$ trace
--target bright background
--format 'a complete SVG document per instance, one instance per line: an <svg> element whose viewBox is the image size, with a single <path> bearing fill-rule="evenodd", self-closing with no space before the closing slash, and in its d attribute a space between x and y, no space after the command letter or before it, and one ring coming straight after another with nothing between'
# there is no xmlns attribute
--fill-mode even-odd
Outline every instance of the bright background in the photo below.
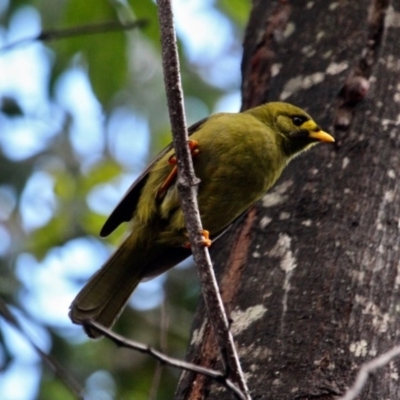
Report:
<svg viewBox="0 0 400 400"><path fill-rule="evenodd" d="M161 69L158 26L155 3L149 0L76 0L0 1L0 295L22 327L23 334L0 316L0 396L1 400L70 399L75 398L59 378L43 364L31 342L54 357L86 391L85 398L102 400L127 398L144 399L171 399L180 372L166 367L160 375L155 362L148 357L116 347L106 339L98 342L89 341L78 326L73 326L67 316L69 305L81 286L110 254L125 228L120 228L106 240L99 240L98 233L107 216L148 161L171 140ZM173 4L180 48L187 117L189 125L217 111L237 111L240 107L240 83L241 43L250 5L248 0L175 0ZM184 357L193 313L199 294L195 272L187 263L166 274L140 285L116 327L117 331L130 338L164 348L171 356ZM140 30L69 38L46 43L28 40L43 31L114 20L131 21L137 18L147 18L150 25Z"/></svg>

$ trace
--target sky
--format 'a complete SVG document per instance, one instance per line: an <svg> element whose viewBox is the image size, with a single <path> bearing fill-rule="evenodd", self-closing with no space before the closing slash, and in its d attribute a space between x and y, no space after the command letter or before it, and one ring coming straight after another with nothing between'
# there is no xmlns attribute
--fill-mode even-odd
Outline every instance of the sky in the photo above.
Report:
<svg viewBox="0 0 400 400"><path fill-rule="evenodd" d="M51 53L40 43L29 43L0 54L0 98L8 95L16 98L28 117L12 123L1 117L0 148L10 160L21 161L43 150L61 127L65 109L73 115L72 144L84 163L91 164L96 162L104 145L104 129L113 130L113 150L118 161L128 166L132 163L132 154L127 152L124 144L126 135L134 129L138 136L135 158L145 160L149 153L150 135L148 123L143 117L126 109L117 109L105 127L102 109L93 92L85 72L78 68L72 68L64 73L56 84L56 102L51 102L44 91L51 66ZM24 286L20 296L33 320L45 323L63 331L66 337L73 336L75 340L87 340L81 329L73 326L67 316L68 307L79 288L71 282L77 278L88 278L108 256L112 249L93 238L83 237L68 241L61 247L52 249L40 263L29 253L20 254L16 261L16 274ZM217 57L228 47L233 47L233 28L228 20L214 8L211 0L175 0L174 7L177 30L190 61L202 65L204 79L225 89L233 86L238 88L222 97L214 111L237 111L240 106L240 63L241 55L239 51L229 52L229 57ZM0 318L0 328L9 347L15 356L12 366L0 375L0 391L2 400L30 400L35 398L40 377L39 358L25 338ZM49 173L38 171L31 176L21 198L21 224L26 233L47 224L58 206L54 193L54 180ZM0 48L21 39L33 36L42 30L39 13L33 8L25 7L15 14L7 31L0 30ZM118 188L107 185L95 189L88 197L88 204L94 211L108 209L109 213L135 177L128 174L122 177ZM130 301L130 305L140 310L157 307L163 299L162 285L167 277L162 275L154 280L141 284ZM1 226L1 222L13 207L11 190L0 183L0 256L6 252L12 241L9 233ZM50 338L40 326L28 320L14 311L34 342L46 352L51 348ZM85 382L88 393L96 397L95 388L101 372L96 372ZM4 9L5 2L0 0L0 14ZM0 366L4 358L5 354L0 354ZM140 300L145 297L146 303Z"/></svg>

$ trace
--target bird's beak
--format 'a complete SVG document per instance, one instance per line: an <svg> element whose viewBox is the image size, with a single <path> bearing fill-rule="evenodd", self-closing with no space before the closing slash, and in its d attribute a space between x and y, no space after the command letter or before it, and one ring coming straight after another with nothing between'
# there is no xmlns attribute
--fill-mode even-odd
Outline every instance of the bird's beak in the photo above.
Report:
<svg viewBox="0 0 400 400"><path fill-rule="evenodd" d="M317 140L321 142L331 143L335 142L335 139L329 134L321 130L317 130L319 131L310 131L309 133L309 137L313 139Z"/></svg>
<svg viewBox="0 0 400 400"><path fill-rule="evenodd" d="M309 134L309 138L322 142L331 143L335 142L335 139L329 134L321 130L313 120L307 120L301 127L308 130Z"/></svg>

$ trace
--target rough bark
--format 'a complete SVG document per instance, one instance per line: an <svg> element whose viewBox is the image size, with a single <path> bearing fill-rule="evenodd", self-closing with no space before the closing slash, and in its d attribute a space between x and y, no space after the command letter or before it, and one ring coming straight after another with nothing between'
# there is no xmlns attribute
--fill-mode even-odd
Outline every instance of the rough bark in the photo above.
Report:
<svg viewBox="0 0 400 400"><path fill-rule="evenodd" d="M335 146L320 146L293 161L275 187L212 248L212 257L218 273L221 293L232 322L232 329L253 399L333 399L344 392L353 381L360 365L398 344L400 291L400 188L397 182L400 169L400 0L318 1L260 1L255 1L244 42L243 71L243 109L268 101L282 99L303 107L328 131L338 139ZM218 352L201 303L195 318L188 360L212 368L219 367ZM400 398L399 361L395 360L371 376L360 398L367 400ZM204 376L183 373L176 395L176 399L227 399L233 396Z"/></svg>

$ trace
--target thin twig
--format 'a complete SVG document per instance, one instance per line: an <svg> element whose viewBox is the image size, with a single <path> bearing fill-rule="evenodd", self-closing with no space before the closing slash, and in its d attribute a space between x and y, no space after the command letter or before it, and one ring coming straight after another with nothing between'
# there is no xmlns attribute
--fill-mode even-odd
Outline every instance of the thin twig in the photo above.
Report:
<svg viewBox="0 0 400 400"><path fill-rule="evenodd" d="M178 57L172 11L170 0L158 0L158 13L161 32L161 43L165 85L173 138L173 142L178 164L178 178L177 185L181 204L191 245L193 256L196 263L208 315L213 327L227 375L236 383L243 393L246 399L250 399L250 397L235 347L233 337L229 329L229 325L220 294L208 250L201 244L204 239L202 235L202 226L197 201L197 188L199 181L195 176L192 160L187 143L188 139L183 103L183 96L181 86L179 61Z"/></svg>
<svg viewBox="0 0 400 400"><path fill-rule="evenodd" d="M390 350L375 358L362 365L357 376L356 380L351 388L349 388L345 395L339 398L338 400L354 400L361 392L367 381L369 376L378 369L388 364L391 360L400 355L400 345L394 347Z"/></svg>
<svg viewBox="0 0 400 400"><path fill-rule="evenodd" d="M234 392L239 399L247 400L246 398L240 390L235 385L232 381L225 376L222 372L210 369L181 360L170 357L159 351L145 344L135 341L126 339L126 338L113 332L97 322L92 320L83 321L84 326L96 329L111 340L118 346L125 348L132 349L151 356L163 364L183 370L202 374L215 380Z"/></svg>
<svg viewBox="0 0 400 400"><path fill-rule="evenodd" d="M143 28L148 24L148 20L142 19L123 24L118 21L114 21L76 26L70 28L58 29L50 29L41 31L38 35L16 41L5 46L0 49L0 53L8 51L15 47L35 41L40 41L47 42L79 36L106 33L115 31L128 30L136 28Z"/></svg>
<svg viewBox="0 0 400 400"><path fill-rule="evenodd" d="M64 368L56 359L39 348L24 330L17 319L16 319L3 299L0 298L0 315L11 325L27 340L37 353L45 364L53 371L71 392L77 399L83 399L83 389L80 385L71 374L71 373Z"/></svg>

